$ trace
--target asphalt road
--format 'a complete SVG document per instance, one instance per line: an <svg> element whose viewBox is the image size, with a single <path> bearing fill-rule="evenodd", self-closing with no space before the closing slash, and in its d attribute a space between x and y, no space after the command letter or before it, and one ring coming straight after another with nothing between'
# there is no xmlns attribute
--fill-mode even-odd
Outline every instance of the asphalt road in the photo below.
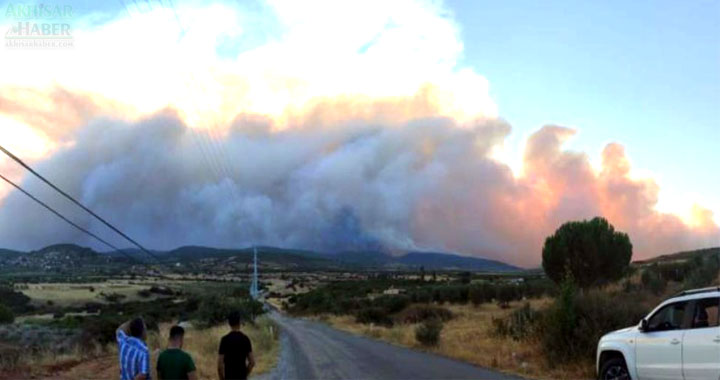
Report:
<svg viewBox="0 0 720 380"><path fill-rule="evenodd" d="M270 316L281 326L281 355L277 368L262 378L269 379L388 379L495 379L502 380L519 378L474 366L466 363L381 342L334 329L324 324L298 319L290 318L273 311Z"/></svg>

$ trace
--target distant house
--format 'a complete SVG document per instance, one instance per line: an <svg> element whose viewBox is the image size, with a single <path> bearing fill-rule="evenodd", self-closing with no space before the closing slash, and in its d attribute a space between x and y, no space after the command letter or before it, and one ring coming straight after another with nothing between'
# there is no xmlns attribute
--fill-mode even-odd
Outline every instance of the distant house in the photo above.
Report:
<svg viewBox="0 0 720 380"><path fill-rule="evenodd" d="M391 286L391 287L383 291L383 294L386 295L398 295L406 292L405 291L404 289L395 288Z"/></svg>

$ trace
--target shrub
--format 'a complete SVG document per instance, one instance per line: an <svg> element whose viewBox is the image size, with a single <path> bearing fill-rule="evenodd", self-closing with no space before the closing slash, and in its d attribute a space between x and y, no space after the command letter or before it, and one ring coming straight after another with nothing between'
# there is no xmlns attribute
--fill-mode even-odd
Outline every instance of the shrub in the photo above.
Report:
<svg viewBox="0 0 720 380"><path fill-rule="evenodd" d="M628 295L621 293L610 295L596 290L578 294L572 285L563 284L560 295L555 302L544 314L538 326L538 330L547 359L555 363L561 363L581 359L593 357L599 338L607 332L634 325L646 314L645 308L635 295Z"/></svg>
<svg viewBox="0 0 720 380"><path fill-rule="evenodd" d="M470 287L468 297L471 302L476 306L484 303L491 302L495 296L496 293L494 288L490 285L486 283L481 283L483 284L475 285Z"/></svg>
<svg viewBox="0 0 720 380"><path fill-rule="evenodd" d="M358 311L356 315L356 322L366 324L375 324L384 326L388 327L392 327L394 323L392 319L384 309L379 307L367 307L369 308L364 308Z"/></svg>
<svg viewBox="0 0 720 380"><path fill-rule="evenodd" d="M622 282L622 291L625 293L629 293L633 292L637 290L637 286L629 279L627 279Z"/></svg>
<svg viewBox="0 0 720 380"><path fill-rule="evenodd" d="M441 332L443 328L443 324L441 320L437 319L431 319L424 322L417 327L415 331L415 337L418 342L424 346L435 346L439 343L440 337Z"/></svg>
<svg viewBox="0 0 720 380"><path fill-rule="evenodd" d="M99 312L102 308L102 304L95 302L89 302L87 303L86 303L84 308L87 313L95 313Z"/></svg>
<svg viewBox="0 0 720 380"><path fill-rule="evenodd" d="M215 297L211 296L202 300L200 306L194 314L194 318L201 327L210 327L227 322L227 318L230 313L234 311L240 312L243 322L254 322L255 318L264 312L262 303L252 299L239 299L220 297Z"/></svg>
<svg viewBox="0 0 720 380"><path fill-rule="evenodd" d="M115 341L115 333L118 327L128 319L128 316L116 315L102 315L102 316L91 318L86 318L82 323L82 334L84 342L97 342L101 344L107 344ZM81 320L80 318L65 318L62 323L69 324L73 322L79 325Z"/></svg>
<svg viewBox="0 0 720 380"><path fill-rule="evenodd" d="M571 279L566 279L562 284L560 293L553 304L546 312L542 325L542 343L548 359L552 356L557 355L562 362L577 354L573 344L574 332L577 319L576 317L575 302L574 298L576 293L576 289Z"/></svg>
<svg viewBox="0 0 720 380"><path fill-rule="evenodd" d="M680 282L684 281L689 272L692 270L692 264L689 262L676 262L672 263L662 263L654 265L654 268L658 273L660 277L667 281L671 281Z"/></svg>
<svg viewBox="0 0 720 380"><path fill-rule="evenodd" d="M21 292L16 291L9 287L4 286L0 286L0 298L5 306L11 309L15 313L21 313L33 310L32 309L32 305L30 305L30 298Z"/></svg>
<svg viewBox="0 0 720 380"><path fill-rule="evenodd" d="M0 324L9 324L13 323L15 318L14 314L11 309L2 304L0 304Z"/></svg>
<svg viewBox="0 0 720 380"><path fill-rule="evenodd" d="M505 319L499 318L493 318L492 322L495 334L502 336L507 336L517 341L533 336L536 332L538 328L538 324L540 320L540 313L532 309L529 303L527 303L522 307L515 310Z"/></svg>
<svg viewBox="0 0 720 380"><path fill-rule="evenodd" d="M443 307L431 305L412 305L400 313L395 319L400 323L418 323L427 321L433 319L438 319L444 322L451 320L454 317L451 311Z"/></svg>
<svg viewBox="0 0 720 380"><path fill-rule="evenodd" d="M455 303L467 303L469 294L469 290L470 286L461 284L459 285L445 285L437 286L433 288L433 301L440 303L446 303L444 302Z"/></svg>
<svg viewBox="0 0 720 380"><path fill-rule="evenodd" d="M172 289L165 287L153 286L147 290L151 293L153 293L162 295L171 296L175 294L175 293ZM247 296L247 290L246 292L238 296Z"/></svg>
<svg viewBox="0 0 720 380"><path fill-rule="evenodd" d="M432 291L426 287L420 287L413 291L410 295L411 301L417 303L427 303L432 302L433 298Z"/></svg>
<svg viewBox="0 0 720 380"><path fill-rule="evenodd" d="M510 301L521 299L522 297L517 286L508 284L496 287L496 299L499 305L503 308L507 308Z"/></svg>
<svg viewBox="0 0 720 380"><path fill-rule="evenodd" d="M667 286L667 282L655 268L651 267L644 270L641 276L641 281L644 287L648 288L653 294L658 295L662 294Z"/></svg>
<svg viewBox="0 0 720 380"><path fill-rule="evenodd" d="M379 307L384 309L388 314L396 313L402 310L410 304L410 300L407 296L401 295L397 295L393 296L383 296L376 298L373 302L373 306Z"/></svg>
<svg viewBox="0 0 720 380"><path fill-rule="evenodd" d="M100 296L108 302L113 303L118 303L126 297L124 294L114 293L100 293Z"/></svg>
<svg viewBox="0 0 720 380"><path fill-rule="evenodd" d="M697 256L692 260L692 264L693 269L690 270L683 284L683 289L699 288L711 285L718 280L718 273L720 273L720 256L714 255L710 255L706 257Z"/></svg>
<svg viewBox="0 0 720 380"><path fill-rule="evenodd" d="M554 296L557 292L557 285L551 280L545 277L540 278L534 278L527 279L521 286L521 290L522 296L529 298L537 298L541 297L545 295L549 295Z"/></svg>

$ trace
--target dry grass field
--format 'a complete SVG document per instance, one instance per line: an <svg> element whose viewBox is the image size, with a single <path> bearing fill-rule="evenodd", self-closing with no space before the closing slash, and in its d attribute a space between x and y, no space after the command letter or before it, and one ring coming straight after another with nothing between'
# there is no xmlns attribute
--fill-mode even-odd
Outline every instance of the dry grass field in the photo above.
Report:
<svg viewBox="0 0 720 380"><path fill-rule="evenodd" d="M538 379L592 379L595 374L587 369L592 368L592 363L577 363L573 365L552 368L542 354L542 349L539 342L515 341L509 338L497 336L493 330L492 319L508 315L515 308L522 306L523 302L514 302L509 309L502 309L495 304L487 303L479 306L465 305L451 305L446 307L454 313L454 318L445 324L441 334L441 339L438 347L426 348L419 344L415 338L416 324L397 324L391 328L361 324L356 322L354 316L321 316L319 319L337 328L361 335L383 340L393 344L414 348L465 361L484 367L493 368L505 372ZM545 298L530 301L533 308L540 308L550 303L550 299Z"/></svg>
<svg viewBox="0 0 720 380"><path fill-rule="evenodd" d="M91 283L33 283L16 285L16 288L30 298L34 304L44 304L49 301L59 306L81 306L88 302L95 302L104 303L105 301L100 293L111 294L118 294L124 296L123 301L147 300L152 298L141 298L138 294L139 291L149 289L150 285L132 282L128 280L110 280L110 281Z"/></svg>
<svg viewBox="0 0 720 380"><path fill-rule="evenodd" d="M85 379L116 378L119 372L116 344L110 344L106 347L97 347L93 350L84 352L78 349L64 354L57 354L49 350L34 356L29 356L23 361L22 366L10 373L0 373L0 378L24 379L28 378L67 379ZM190 353L196 364L199 379L217 378L217 351L220 340L230 329L225 326L217 326L206 329L195 329L191 327L186 328L185 345L183 349ZM241 329L252 341L256 364L253 375L267 373L275 367L279 358L280 346L277 328L272 321L265 317L259 317L254 325L246 325ZM159 354L166 346L170 324L161 324L159 332L153 332L148 337L148 343L151 353L151 361L153 369L153 378L157 379L155 363Z"/></svg>

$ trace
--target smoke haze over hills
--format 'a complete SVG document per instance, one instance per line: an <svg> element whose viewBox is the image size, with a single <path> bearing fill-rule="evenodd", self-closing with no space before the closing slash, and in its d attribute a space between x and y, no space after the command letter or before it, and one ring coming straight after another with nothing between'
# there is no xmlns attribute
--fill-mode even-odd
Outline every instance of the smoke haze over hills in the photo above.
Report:
<svg viewBox="0 0 720 380"><path fill-rule="evenodd" d="M562 142L574 132L567 127L545 126L530 137L525 150L524 175L516 178L507 165L492 158L491 151L511 130L503 121L488 119L461 126L449 118L423 118L395 125L369 124L358 120L327 128L293 128L272 132L272 125L257 119L240 117L221 140L187 127L173 112L167 111L133 123L111 119L95 120L79 130L70 145L38 163L38 169L100 214L106 216L137 239L154 248L169 249L182 245L199 244L229 247L262 244L327 251L381 249L392 251L427 250L449 251L498 259L526 266L537 265L543 239L564 221L603 215L632 238L637 258L713 244L719 230L707 212L699 225L688 226L678 217L653 210L658 190L651 180L635 180L628 177L629 168L622 146L610 143L603 153L603 168L596 173L585 154L562 150ZM0 216L0 239L6 247L30 249L64 240L90 244L86 237L58 222L17 192L4 199ZM95 231L103 231L98 223L70 207L33 179L25 177L28 188Z"/></svg>

